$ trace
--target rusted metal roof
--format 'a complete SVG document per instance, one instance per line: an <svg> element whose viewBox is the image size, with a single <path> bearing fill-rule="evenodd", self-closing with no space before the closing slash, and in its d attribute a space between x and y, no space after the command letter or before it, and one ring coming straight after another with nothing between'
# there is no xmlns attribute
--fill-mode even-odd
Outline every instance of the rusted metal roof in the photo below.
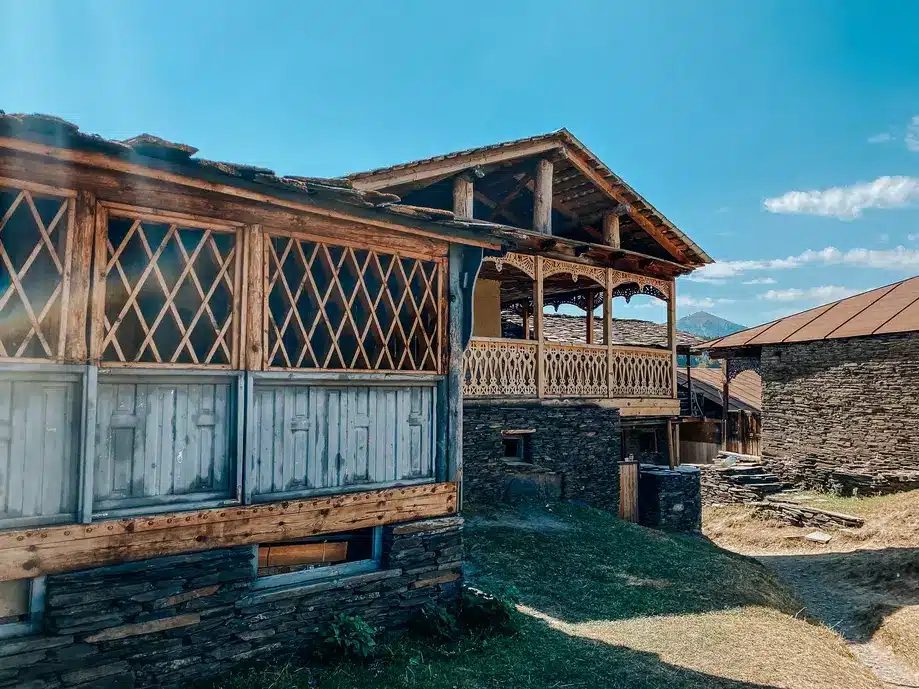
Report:
<svg viewBox="0 0 919 689"><path fill-rule="evenodd" d="M729 391L731 409L745 409L757 412L762 412L762 380L759 374L751 370L745 370L731 380ZM724 381L723 368L719 367L692 367L691 374L694 390L701 389L714 401L720 403ZM678 382L682 385L686 385L686 367L677 367Z"/></svg>
<svg viewBox="0 0 919 689"><path fill-rule="evenodd" d="M805 311L762 325L703 343L697 349L724 349L773 344L790 343L919 331L919 276L908 279Z"/></svg>
<svg viewBox="0 0 919 689"><path fill-rule="evenodd" d="M554 132L463 150L367 171L353 173L346 176L358 187L372 186L381 178L388 178L399 172L409 172L418 168L420 180L425 177L421 169L454 160L461 162L468 167L487 164L491 159L508 149L522 149L520 158L532 155L532 147L541 143L556 144L558 149L567 148L572 149L587 161L593 171L612 186L621 190L629 206L639 215L650 222L684 252L692 265L702 265L712 263L713 259L659 211L618 176L613 173L606 165L569 131L563 128ZM563 190L553 196L566 207L580 214L597 215L611 204L611 200L586 177L573 168Z"/></svg>

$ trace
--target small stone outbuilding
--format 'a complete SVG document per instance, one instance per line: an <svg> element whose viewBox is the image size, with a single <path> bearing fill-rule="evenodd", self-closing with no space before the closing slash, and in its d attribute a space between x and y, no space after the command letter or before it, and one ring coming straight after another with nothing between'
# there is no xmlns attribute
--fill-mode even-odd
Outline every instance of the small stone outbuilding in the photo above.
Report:
<svg viewBox="0 0 919 689"><path fill-rule="evenodd" d="M698 348L726 361L729 381L743 370L759 370L763 383L762 454L764 463L785 482L806 487L837 490L845 494L881 494L919 487L919 277L914 277L709 342Z"/></svg>

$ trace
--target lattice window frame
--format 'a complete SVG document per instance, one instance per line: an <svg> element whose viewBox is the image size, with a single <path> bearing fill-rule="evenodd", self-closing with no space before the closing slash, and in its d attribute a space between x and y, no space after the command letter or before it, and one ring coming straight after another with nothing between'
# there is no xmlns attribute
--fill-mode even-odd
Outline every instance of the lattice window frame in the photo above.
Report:
<svg viewBox="0 0 919 689"><path fill-rule="evenodd" d="M245 225L241 223L111 202L98 202L96 209L90 345L90 357L102 367L117 368L148 368L226 370L244 369L242 349L244 297L245 287L243 280ZM141 238L148 259L158 257L164 248L181 229L205 232L203 238L189 251L181 241L177 242L185 262L176 285L168 291L164 283L164 278L155 261L146 263L140 279L133 285L129 284L123 270L119 271L118 258L129 238L143 228L143 222L170 225L169 232L156 248ZM118 285L128 290L128 300L121 306L120 319L131 309L137 316L145 336L134 360L128 361L116 346L117 360L103 360L104 351L117 339L118 322L109 324L106 312L106 284L108 279L116 280ZM167 298L166 303L147 325L136 301L140 287L146 280L154 280ZM165 318L170 318L182 334L182 340L172 353L160 353L156 347L153 332ZM187 279L202 301L187 324L179 315L172 300ZM201 352L195 352L190 340L191 333L200 318L209 318L216 332L215 342L201 360ZM193 265L199 253L208 250L218 264L218 272L214 282L205 287L197 278ZM229 317L218 327L209 302L219 284L225 285L231 295ZM109 218L134 220L128 235L115 248L109 240ZM223 255L212 239L215 233L224 233L234 236L234 246ZM156 361L138 361L136 357L151 350ZM222 350L227 360L223 363L211 363L215 353ZM193 357L191 362L176 361L185 351Z"/></svg>
<svg viewBox="0 0 919 689"><path fill-rule="evenodd" d="M447 257L404 251L393 252L374 245L331 240L327 237L304 233L281 231L265 228L261 237L263 257L262 352L261 369L265 371L287 372L292 371L371 374L384 373L431 375L442 375L447 369ZM318 254L305 255L303 243L315 245L331 263L330 249L342 252L333 279L322 295L319 312L310 324L303 323L296 309L290 309L280 324L273 318L269 301L274 288L280 284L288 303L299 298L309 285L318 293L318 283L306 270L296 285L287 284L281 269L289 251L277 252L272 244L273 239L287 242L284 248L294 251L296 245L301 262L314 260ZM371 294L364 281L365 274L374 260L383 278L381 287L385 288L390 271L399 269L405 282L409 284L422 262L434 264L434 275L429 278L421 271L427 289L418 301L408 288L397 302L384 288L377 294ZM420 363L432 360L434 368L418 368L407 344L398 364L394 362L388 348L389 337L397 330L409 341L420 322L420 309L430 300L436 310L436 330L430 336L420 329L426 348ZM307 348L313 350L309 340L321 320L333 335L334 341L320 366L304 366L307 352L300 352L293 360L282 341L287 328L295 327L306 340ZM347 322L354 332L361 331L360 343L346 367L329 367L332 355L336 353L342 363L346 360L337 342ZM369 362L370 358L362 344L373 327L383 340L382 351L370 367L355 367L359 354ZM339 323L333 327L325 308L335 287L349 307ZM359 281L347 296L338 273L349 255L359 269ZM361 292L370 305L367 325L359 329L350 308ZM416 314L407 334L399 321L398 314L406 299L411 299ZM384 297L396 316L384 335L377 312ZM380 255L393 258L388 271L383 271L379 259ZM368 253L367 262L360 266L355 251ZM414 261L413 268L406 274L402 265L404 259ZM409 368L399 368L406 357L413 365ZM282 366L276 363L278 353L282 358ZM381 366L388 357L391 367ZM313 352L313 361L319 363Z"/></svg>
<svg viewBox="0 0 919 689"><path fill-rule="evenodd" d="M71 290L71 271L74 252L72 246L75 221L76 191L0 176L0 188L17 195L13 204L0 219L0 247L2 247L3 229L18 209L25 203L41 236L29 252L29 258L16 269L5 248L0 248L0 265L10 276L10 285L0 293L0 311L15 295L23 305L29 320L30 330L12 353L0 335L0 363L63 363L66 359L66 345L67 324L70 314ZM36 311L22 282L43 248L56 259L52 261L60 276L60 281L42 308ZM61 205L47 227L41 219L34 202L35 196L60 200ZM22 356L28 346L36 336L46 356ZM47 338L43 326L52 312L56 311L56 324L52 322L53 330ZM52 235L63 243L63 257L53 245Z"/></svg>

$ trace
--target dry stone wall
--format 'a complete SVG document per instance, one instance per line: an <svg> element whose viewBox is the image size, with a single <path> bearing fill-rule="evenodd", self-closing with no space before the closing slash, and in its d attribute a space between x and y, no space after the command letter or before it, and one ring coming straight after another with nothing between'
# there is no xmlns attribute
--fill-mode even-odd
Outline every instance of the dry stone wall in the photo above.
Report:
<svg viewBox="0 0 919 689"><path fill-rule="evenodd" d="M516 483L523 482L523 470L505 459L501 431L533 429L534 433L528 435L525 461L533 466L526 472L532 482L533 467L540 473L550 472L559 478L560 489L543 477L544 491L533 491L538 498L558 497L580 500L593 506L616 512L619 504L620 418L618 410L588 404L574 405L552 405L536 403L521 403L515 404L465 401L463 412L463 482L464 498L471 501L490 502L503 500Z"/></svg>
<svg viewBox="0 0 919 689"><path fill-rule="evenodd" d="M919 333L868 337L763 347L762 356L763 400L763 460L783 481L812 488L837 489L846 494L857 488L860 494L884 493L919 487Z"/></svg>
<svg viewBox="0 0 919 689"><path fill-rule="evenodd" d="M155 559L47 577L44 630L37 635L0 641L0 687L22 689L101 689L186 686L188 682L218 675L238 663L283 654L309 653L326 621L338 612L361 616L376 628L401 627L423 604L456 600L462 581L462 518L452 517L391 526L384 529L384 557L380 570L344 578L317 581L274 589L252 589L255 573L250 546Z"/></svg>

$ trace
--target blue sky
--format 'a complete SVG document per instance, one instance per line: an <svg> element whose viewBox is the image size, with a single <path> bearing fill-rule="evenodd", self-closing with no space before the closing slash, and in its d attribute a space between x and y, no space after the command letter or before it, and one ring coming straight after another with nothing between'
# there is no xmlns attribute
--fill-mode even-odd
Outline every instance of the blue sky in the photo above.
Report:
<svg viewBox="0 0 919 689"><path fill-rule="evenodd" d="M144 131L197 146L205 157L266 166L286 174L333 175L567 127L720 263L679 284L681 316L702 308L747 326L919 273L919 3L906 1L656 2L366 2L156 2L0 0L0 59L6 67L0 88L2 110L55 113L106 137L124 138ZM616 315L661 319L661 305L647 306L636 298L630 306L616 305Z"/></svg>

